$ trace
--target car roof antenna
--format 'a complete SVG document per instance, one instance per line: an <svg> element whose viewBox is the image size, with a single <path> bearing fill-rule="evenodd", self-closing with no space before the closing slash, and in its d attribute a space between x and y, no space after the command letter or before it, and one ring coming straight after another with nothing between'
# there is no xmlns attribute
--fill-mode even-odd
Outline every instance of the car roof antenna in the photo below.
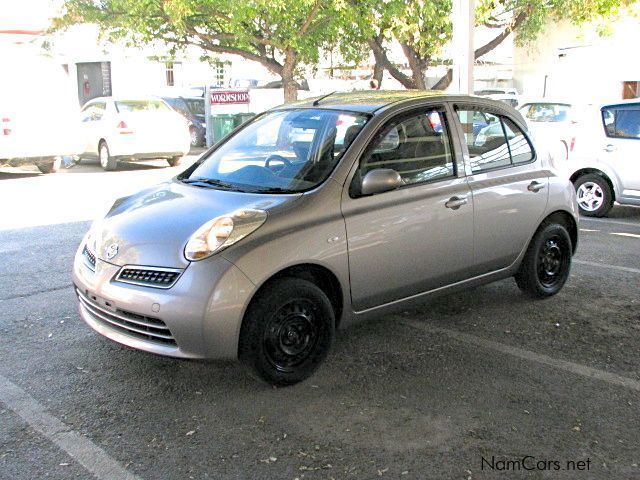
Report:
<svg viewBox="0 0 640 480"><path fill-rule="evenodd" d="M337 91L333 91L315 100L312 104L312 106L319 106L319 102L336 93L337 93Z"/></svg>

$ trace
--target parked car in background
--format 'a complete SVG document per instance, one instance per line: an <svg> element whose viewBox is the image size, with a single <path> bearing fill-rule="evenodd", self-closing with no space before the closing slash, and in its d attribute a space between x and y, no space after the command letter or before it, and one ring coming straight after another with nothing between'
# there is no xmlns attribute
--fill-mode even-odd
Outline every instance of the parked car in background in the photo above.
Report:
<svg viewBox="0 0 640 480"><path fill-rule="evenodd" d="M51 173L57 171L60 167L63 157L76 157L81 151L77 126L78 102L74 86L63 66L46 57L25 53L26 47L4 45L3 50L3 72L0 76L0 165L20 166L26 164L35 165L43 173Z"/></svg>
<svg viewBox="0 0 640 480"><path fill-rule="evenodd" d="M171 108L162 99L153 97L99 97L86 103L81 112L81 130L84 143L82 158L98 158L102 167L106 170L115 170L119 160L137 160L165 158L171 167L179 165L182 157L190 151L190 139L185 118Z"/></svg>
<svg viewBox="0 0 640 480"><path fill-rule="evenodd" d="M161 98L175 110L187 119L190 138L192 147L200 147L205 145L206 139L205 104L203 97L190 97L176 96L174 97L164 96Z"/></svg>
<svg viewBox="0 0 640 480"><path fill-rule="evenodd" d="M570 162L570 178L576 188L578 205L582 214L589 216L601 217L606 215L613 205L614 201L624 205L640 205L640 100L632 99L591 107L585 111L584 120L578 126L575 143Z"/></svg>
<svg viewBox="0 0 640 480"><path fill-rule="evenodd" d="M567 160L575 142L576 125L580 116L577 107L570 102L542 99L528 101L522 104L518 109L527 122L531 132L539 141L543 141L549 145L549 149L554 158L561 161Z"/></svg>
<svg viewBox="0 0 640 480"><path fill-rule="evenodd" d="M290 385L309 377L328 355L338 325L399 309L432 296L514 276L518 287L529 296L541 298L557 295L567 280L578 239L576 193L567 178L556 173L545 155L538 155L521 115L502 103L476 97L402 91L376 91L332 95L274 108L233 132L184 172L167 182L116 201L105 217L96 221L78 248L72 273L81 317L97 332L123 345L158 354L182 358L238 358L257 376L274 385ZM500 125L499 132L478 142L475 125L481 117L489 125Z"/></svg>

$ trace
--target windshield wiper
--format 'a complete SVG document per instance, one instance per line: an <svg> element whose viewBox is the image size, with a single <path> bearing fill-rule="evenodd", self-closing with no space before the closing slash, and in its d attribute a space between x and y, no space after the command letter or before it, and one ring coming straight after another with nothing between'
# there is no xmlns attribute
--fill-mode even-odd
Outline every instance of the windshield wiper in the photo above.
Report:
<svg viewBox="0 0 640 480"><path fill-rule="evenodd" d="M182 182L188 184L202 184L223 189L236 189L234 185L230 183L215 179L200 177L195 178L186 178L179 180Z"/></svg>

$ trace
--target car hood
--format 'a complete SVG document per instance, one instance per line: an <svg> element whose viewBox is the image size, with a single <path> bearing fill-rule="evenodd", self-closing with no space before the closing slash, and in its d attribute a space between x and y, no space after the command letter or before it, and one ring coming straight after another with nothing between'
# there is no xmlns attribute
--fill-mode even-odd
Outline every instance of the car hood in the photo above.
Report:
<svg viewBox="0 0 640 480"><path fill-rule="evenodd" d="M218 216L228 214L238 209L247 208L261 209L270 212L279 209L301 197L302 194L277 195L234 192L183 184L178 181L172 181L142 191L134 195L117 200L103 220L98 222L94 228L96 237L96 256L102 260L119 266L126 265L138 265L177 268L186 268L189 263L183 255L185 245L193 233L206 222Z"/></svg>

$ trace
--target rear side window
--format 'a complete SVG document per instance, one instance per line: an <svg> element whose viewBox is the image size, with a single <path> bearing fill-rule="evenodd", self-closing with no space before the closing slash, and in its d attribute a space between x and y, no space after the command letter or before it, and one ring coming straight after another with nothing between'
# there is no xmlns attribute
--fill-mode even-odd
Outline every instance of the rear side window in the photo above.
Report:
<svg viewBox="0 0 640 480"><path fill-rule="evenodd" d="M82 121L85 122L97 121L101 120L105 112L106 108L106 103L102 102L98 102L85 106L82 111Z"/></svg>
<svg viewBox="0 0 640 480"><path fill-rule="evenodd" d="M436 110L429 110L403 117L386 125L378 134L361 160L358 175L361 179L370 171L376 169L392 169L399 173L405 184L409 185L447 178L455 175L454 163L447 131L444 114Z"/></svg>
<svg viewBox="0 0 640 480"><path fill-rule="evenodd" d="M602 120L607 136L615 138L621 138L640 139L640 104L633 104L635 105L615 106L602 109Z"/></svg>
<svg viewBox="0 0 640 480"><path fill-rule="evenodd" d="M470 110L456 109L464 134L470 157L470 164L473 173L478 173L499 168L504 168L520 164L528 163L534 159L533 149L523 132L511 119L478 109Z"/></svg>
<svg viewBox="0 0 640 480"><path fill-rule="evenodd" d="M543 122L548 123L563 122L569 120L571 106L567 104L549 103L528 103L519 109L520 113L527 119L534 122Z"/></svg>

